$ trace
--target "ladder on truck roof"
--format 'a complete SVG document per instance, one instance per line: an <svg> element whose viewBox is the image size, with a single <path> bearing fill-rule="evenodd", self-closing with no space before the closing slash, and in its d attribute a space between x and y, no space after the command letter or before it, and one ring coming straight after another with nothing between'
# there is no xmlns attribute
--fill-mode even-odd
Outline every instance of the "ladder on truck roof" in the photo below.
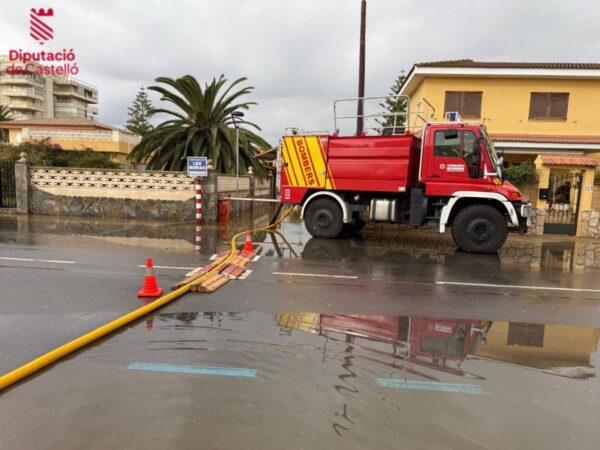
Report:
<svg viewBox="0 0 600 450"><path fill-rule="evenodd" d="M387 96L339 99L334 101L333 107L334 113L334 129L337 134L350 135L354 133L341 133L340 126L350 120L356 121L359 117L364 119L364 129L367 135L391 135L404 134L409 131L417 136L428 122L435 117L435 108L424 98L420 98L415 111L410 111L410 98L404 94ZM405 111L399 112L390 112L384 109L384 102L389 99L398 102L405 102ZM363 114L348 114L347 110L351 107L356 110L360 100L364 104ZM369 107L373 109L373 102L376 108L375 112L367 112Z"/></svg>

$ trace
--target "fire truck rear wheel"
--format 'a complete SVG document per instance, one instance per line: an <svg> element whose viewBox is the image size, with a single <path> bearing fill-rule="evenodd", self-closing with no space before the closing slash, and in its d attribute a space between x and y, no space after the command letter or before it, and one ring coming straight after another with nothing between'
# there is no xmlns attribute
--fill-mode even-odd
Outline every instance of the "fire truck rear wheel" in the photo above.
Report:
<svg viewBox="0 0 600 450"><path fill-rule="evenodd" d="M327 198L320 198L311 202L307 208L305 218L305 223L309 232L313 237L326 238L336 238L341 234L343 227L343 214L341 208L334 200Z"/></svg>
<svg viewBox="0 0 600 450"><path fill-rule="evenodd" d="M461 250L472 253L495 253L501 248L507 238L508 230L506 220L503 214L495 208L488 205L476 204L464 208L457 214L452 223L451 230L454 241Z"/></svg>

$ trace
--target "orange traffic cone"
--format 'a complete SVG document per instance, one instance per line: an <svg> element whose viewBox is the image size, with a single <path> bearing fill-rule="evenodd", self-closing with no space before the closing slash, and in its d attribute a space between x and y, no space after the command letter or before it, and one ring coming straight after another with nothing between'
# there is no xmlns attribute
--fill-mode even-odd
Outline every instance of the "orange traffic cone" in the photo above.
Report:
<svg viewBox="0 0 600 450"><path fill-rule="evenodd" d="M251 232L252 231L248 230L246 235L246 239L244 245L244 251L249 252L253 252L252 237Z"/></svg>
<svg viewBox="0 0 600 450"><path fill-rule="evenodd" d="M154 272L153 263L151 258L147 258L146 267L146 274L144 279L144 283L142 289L138 293L138 297L160 297L163 293L163 289L158 287L157 281Z"/></svg>

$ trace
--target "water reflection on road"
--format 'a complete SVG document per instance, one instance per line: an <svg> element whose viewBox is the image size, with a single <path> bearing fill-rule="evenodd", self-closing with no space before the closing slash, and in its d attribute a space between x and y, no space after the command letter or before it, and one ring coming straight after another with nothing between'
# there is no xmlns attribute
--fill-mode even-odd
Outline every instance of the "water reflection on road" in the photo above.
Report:
<svg viewBox="0 0 600 450"><path fill-rule="evenodd" d="M253 241L257 246L257 254L268 257L331 261L392 260L396 259L443 264L466 258L459 254L448 236L422 230L415 231L402 227L385 225L369 226L359 235L349 235L335 240L311 238L301 221L299 211L295 210L281 225L278 233L257 232L253 234ZM71 235L92 237L100 243L109 242L121 245L143 246L193 252L197 226L191 223L169 222L110 221L100 219L68 217L0 215L0 242L33 245L44 242L44 237L51 235ZM571 272L582 269L600 268L600 241L546 236L542 239L512 235L496 256L477 256L486 265L493 264L525 267L534 271L553 272ZM202 242L201 253L208 256L227 249L231 237L238 232L262 226L269 222L274 210L274 205L262 203L233 216L227 221L201 227Z"/></svg>
<svg viewBox="0 0 600 450"><path fill-rule="evenodd" d="M449 448L456 438L453 433L480 427L475 434L485 436L488 431L486 421L492 421L510 429L515 425L511 413L520 408L540 423L549 415L555 415L554 400L559 398L565 411L580 408L578 414L588 415L600 388L597 377L599 329L559 324L522 323L490 320L438 318L416 316L282 312L277 314L192 312L188 313L161 313L154 317L154 328L146 328L147 350L167 360L204 361L216 362L220 365L256 369L258 379L268 380L271 402L284 391L286 398L303 398L312 403L311 412L323 422L315 423L304 417L304 402L286 404L285 413L291 422L305 427L299 434L317 436L330 432L336 436L350 436L354 439L372 439L371 444L393 445L393 422L407 419L407 408L413 408L413 420L426 422L462 411L462 420L458 420L452 433L438 430L430 437L421 436L420 443L439 444L440 435L450 440L444 441ZM473 394L486 395L486 401L466 400ZM505 437L499 441L519 443L520 437ZM290 442L296 444L294 431L290 430ZM498 405L509 404L508 410Z"/></svg>

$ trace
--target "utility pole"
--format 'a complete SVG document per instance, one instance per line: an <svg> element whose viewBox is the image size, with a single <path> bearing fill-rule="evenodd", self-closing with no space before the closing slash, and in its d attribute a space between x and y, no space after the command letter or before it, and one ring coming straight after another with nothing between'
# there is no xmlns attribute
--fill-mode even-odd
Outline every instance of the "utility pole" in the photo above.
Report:
<svg viewBox="0 0 600 450"><path fill-rule="evenodd" d="M366 0L361 0L361 14L360 37L359 64L359 73L358 96L359 97L357 111L357 129L356 134L359 135L363 132L364 126L364 103L365 67L365 47L366 25Z"/></svg>

